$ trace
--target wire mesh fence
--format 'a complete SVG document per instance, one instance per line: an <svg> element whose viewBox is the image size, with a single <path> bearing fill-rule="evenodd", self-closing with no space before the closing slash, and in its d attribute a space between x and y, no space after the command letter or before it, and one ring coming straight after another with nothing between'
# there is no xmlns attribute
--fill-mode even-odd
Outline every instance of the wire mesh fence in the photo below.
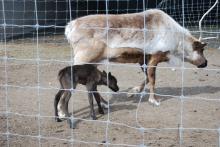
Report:
<svg viewBox="0 0 220 147"><path fill-rule="evenodd" d="M93 64L100 64L99 69L110 71L116 76L121 90L115 93L104 87L99 87L99 91L109 103L111 109L105 110L105 115L99 115L97 120L90 120L87 96L87 90L81 86L75 89L69 105L73 118L79 121L76 129L69 129L65 122L59 123L54 121L53 99L60 87L57 78L58 71L63 67L74 64L73 50L64 35L64 30L67 23L76 18L93 14L104 14L107 19L110 14L138 13L153 8L161 9L172 17L182 26L190 30L192 34L198 38L201 32L199 28L199 22L203 15L215 4L215 0L159 0L155 1L145 0L49 0L27 0L23 1L15 0L2 0L0 6L0 89L1 93L0 112L0 142L1 146L50 146L220 146L220 140L220 112L220 103L219 99L220 89L220 76L219 53L218 49L220 45L219 38L219 2L214 8L202 21L202 38L212 38L204 41L209 43L206 55L210 63L206 69L199 69L186 63L174 67L164 63L157 67L157 89L155 94L162 99L161 106L155 107L148 103L149 91L137 92L130 91L131 87L138 85L146 78L142 72L139 64L118 64L106 62ZM107 30L106 41L109 37L108 33L112 30L107 27L98 29ZM175 71L170 70L175 67Z"/></svg>

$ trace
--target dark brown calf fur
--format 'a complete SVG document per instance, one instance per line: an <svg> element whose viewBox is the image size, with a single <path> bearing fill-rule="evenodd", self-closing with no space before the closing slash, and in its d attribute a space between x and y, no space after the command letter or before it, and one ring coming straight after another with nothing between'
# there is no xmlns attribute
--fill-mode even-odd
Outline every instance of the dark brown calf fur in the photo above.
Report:
<svg viewBox="0 0 220 147"><path fill-rule="evenodd" d="M59 114L58 116L59 111L66 115L63 116L66 117L70 117L68 110L68 103L71 96L71 89L75 89L78 83L86 86L86 87L88 91L88 95L90 106L90 115L92 119L96 119L96 117L93 104L93 96L94 96L98 106L99 113L104 114L104 112L100 102L101 101L106 104L107 103L101 96L97 91L97 85L107 85L111 90L115 91L115 92L119 90L116 79L109 71L108 76L105 71L102 72L98 70L96 66L86 64L84 65L76 65L71 67L71 66L66 67L59 71L58 77L61 87L59 91L56 95L54 100L55 118L56 121L59 122L61 121Z"/></svg>

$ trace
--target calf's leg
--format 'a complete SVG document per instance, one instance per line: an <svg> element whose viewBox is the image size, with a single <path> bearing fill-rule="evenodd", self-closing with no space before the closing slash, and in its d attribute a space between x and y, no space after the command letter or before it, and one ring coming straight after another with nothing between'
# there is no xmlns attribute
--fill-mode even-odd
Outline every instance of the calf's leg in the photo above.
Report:
<svg viewBox="0 0 220 147"><path fill-rule="evenodd" d="M99 97L99 98L101 102L101 107L99 108L104 109L102 108L107 109L109 108L108 103L98 92L96 94L95 92L95 97ZM101 114L102 114L102 113L101 112Z"/></svg>
<svg viewBox="0 0 220 147"><path fill-rule="evenodd" d="M93 99L93 92L95 89L94 83L88 83L86 86L86 87L88 91L88 97L90 108L90 115L93 120L96 120L97 119L96 116L94 108Z"/></svg>
<svg viewBox="0 0 220 147"><path fill-rule="evenodd" d="M56 122L60 122L63 120L59 119L58 115L58 111L57 107L61 96L63 94L64 90L59 90L59 91L56 95L54 101L54 105L55 119Z"/></svg>
<svg viewBox="0 0 220 147"><path fill-rule="evenodd" d="M94 86L94 90L93 95L94 96L98 106L98 110L100 114L104 114L104 111L102 107L101 102L103 102L107 104L107 103L101 96L98 92L97 90L97 86Z"/></svg>
<svg viewBox="0 0 220 147"><path fill-rule="evenodd" d="M63 119L70 116L68 110L68 108L66 108L66 101L70 101L69 100L71 96L71 92L68 90L64 90L63 94L62 94L59 102L57 107L58 109L58 115L60 119Z"/></svg>
<svg viewBox="0 0 220 147"><path fill-rule="evenodd" d="M98 110L100 114L104 114L104 111L101 104L101 97L99 93L98 92L94 92L93 95L94 96L98 106Z"/></svg>

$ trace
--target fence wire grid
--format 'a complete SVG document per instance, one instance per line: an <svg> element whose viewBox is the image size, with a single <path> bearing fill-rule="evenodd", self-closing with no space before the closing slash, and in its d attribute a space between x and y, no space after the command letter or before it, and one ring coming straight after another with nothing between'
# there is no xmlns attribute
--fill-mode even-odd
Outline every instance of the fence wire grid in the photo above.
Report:
<svg viewBox="0 0 220 147"><path fill-rule="evenodd" d="M135 146L139 147L156 146L220 146L220 84L220 64L219 60L220 38L220 25L219 2L214 0L158 0L154 1L146 0L22 0L1 0L0 9L0 100L0 146L99 146ZM149 91L138 93L126 90L147 79L140 70L140 66L136 64L94 63L87 64L99 64L101 69L114 73L119 81L120 91L115 93L104 87L99 88L99 92L108 101L109 109L96 120L92 120L87 116L89 112L86 88L80 87L75 89L69 105L73 118L79 121L77 129L69 129L66 122L58 123L54 121L53 99L60 86L56 78L59 70L63 67L73 64L73 52L64 35L64 28L68 22L79 17L94 14L105 14L107 19L109 14L138 13L153 8L161 9L172 17L182 26L188 29L196 37L202 36L208 44L208 48L211 50L208 54L209 59L213 59L207 68L199 69L184 62L179 66L174 67L167 64L163 64L157 67L157 83L155 95L164 99L158 108L147 103ZM217 5L204 17L199 30L199 22L203 16L216 2ZM104 30L108 32L111 28L107 26ZM108 18L105 23L108 24ZM108 34L106 40L108 41Z"/></svg>

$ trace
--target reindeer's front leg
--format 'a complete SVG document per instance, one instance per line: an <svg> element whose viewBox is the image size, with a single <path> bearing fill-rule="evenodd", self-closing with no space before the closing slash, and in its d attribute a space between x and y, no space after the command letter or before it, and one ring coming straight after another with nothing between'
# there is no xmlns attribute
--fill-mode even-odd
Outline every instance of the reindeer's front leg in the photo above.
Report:
<svg viewBox="0 0 220 147"><path fill-rule="evenodd" d="M148 65L147 74L148 72L147 76L149 81L149 86L150 94L149 99L148 101L153 104L157 106L161 105L160 104L160 103L157 99L154 92L155 92L155 85L156 71L156 67L158 63L157 61L152 59L149 63Z"/></svg>

